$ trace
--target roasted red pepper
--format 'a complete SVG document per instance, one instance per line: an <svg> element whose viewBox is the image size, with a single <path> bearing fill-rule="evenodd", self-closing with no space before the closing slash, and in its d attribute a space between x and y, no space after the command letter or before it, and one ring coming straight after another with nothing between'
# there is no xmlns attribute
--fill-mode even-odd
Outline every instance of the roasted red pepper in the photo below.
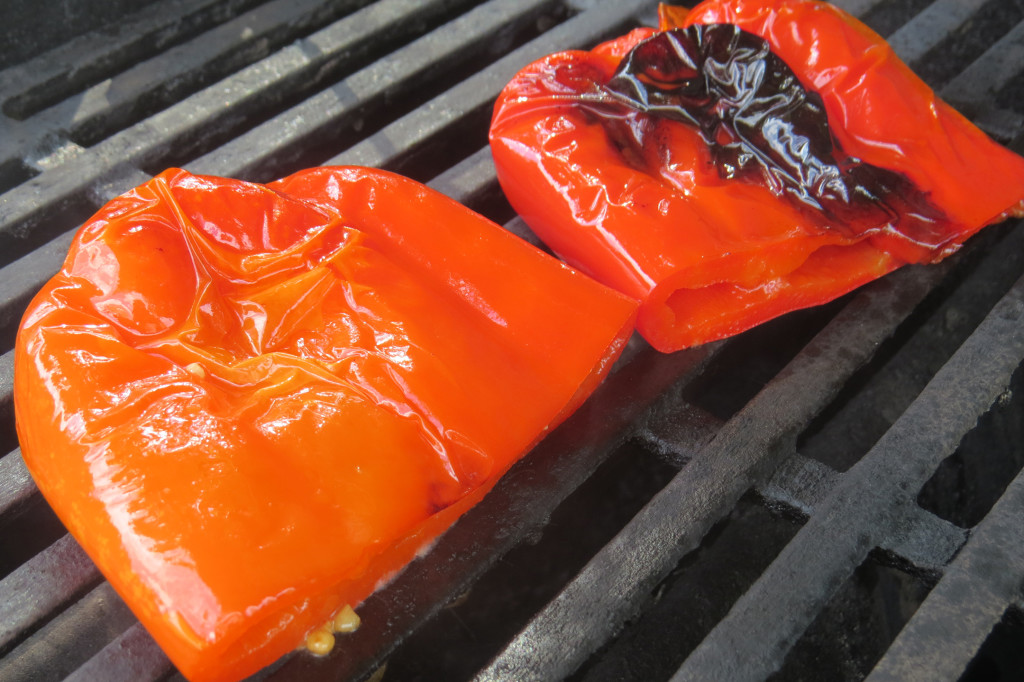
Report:
<svg viewBox="0 0 1024 682"><path fill-rule="evenodd" d="M79 231L61 272L37 295L27 312L17 340L14 395L24 461L64 523L184 674L192 680L233 680L253 672L296 646L346 604L355 606L477 501L521 454L579 405L603 376L632 331L636 303L561 264L457 203L402 176L361 168L324 168L305 171L265 186L171 170L108 204Z"/></svg>
<svg viewBox="0 0 1024 682"><path fill-rule="evenodd" d="M658 349L669 351L726 337L789 311L829 301L904 264L936 261L951 253L981 227L1023 211L1024 160L995 143L932 93L876 34L838 8L812 0L708 0L690 11L663 8L660 30L641 29L592 50L554 54L523 69L500 95L492 121L491 144L500 182L513 207L548 245L569 263L642 302L637 329Z"/></svg>

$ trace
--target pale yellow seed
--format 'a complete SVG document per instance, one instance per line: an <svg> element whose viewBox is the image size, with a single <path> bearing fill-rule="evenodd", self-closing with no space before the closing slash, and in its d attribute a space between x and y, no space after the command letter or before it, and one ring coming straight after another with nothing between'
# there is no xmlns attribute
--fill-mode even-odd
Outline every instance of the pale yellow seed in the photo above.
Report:
<svg viewBox="0 0 1024 682"><path fill-rule="evenodd" d="M197 362L193 362L185 366L185 370L198 379L202 379L206 377L206 372L201 364Z"/></svg>
<svg viewBox="0 0 1024 682"><path fill-rule="evenodd" d="M335 637L327 626L323 626L311 632L307 637L305 646L307 650L316 655L323 656L329 654L333 648L335 643Z"/></svg>
<svg viewBox="0 0 1024 682"><path fill-rule="evenodd" d="M333 620L333 631L339 633L350 633L356 631L359 627L361 623L361 619L355 612L350 605L345 605L335 616Z"/></svg>

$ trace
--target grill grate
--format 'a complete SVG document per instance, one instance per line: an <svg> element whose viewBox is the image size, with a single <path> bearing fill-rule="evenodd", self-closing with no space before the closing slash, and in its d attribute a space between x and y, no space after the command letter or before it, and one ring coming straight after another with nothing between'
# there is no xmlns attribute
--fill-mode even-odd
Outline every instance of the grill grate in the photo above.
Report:
<svg viewBox="0 0 1024 682"><path fill-rule="evenodd" d="M1024 230L1018 221L983 231L966 249L937 267L904 269L831 305L790 315L729 341L665 356L634 339L610 377L586 405L517 466L423 558L359 609L365 625L325 659L291 655L255 677L264 680L364 679L386 663L384 679L851 680L1019 679L1023 675L1024 567L1024 397ZM31 296L59 266L74 231L100 204L173 164L195 171L265 181L314 164L366 164L403 172L472 206L530 241L537 241L502 199L485 141L491 102L509 78L524 64L552 51L588 46L654 20L652 1L602 3L585 0L302 2L242 0L174 0L145 6L120 20L120 32L97 27L0 72L0 452L0 593L0 680L160 680L178 674L45 505L25 469L14 433L11 350L18 321ZM945 97L1000 140L1020 150L1024 136L1024 5L1003 0L846 0L840 4L886 34L898 53Z"/></svg>

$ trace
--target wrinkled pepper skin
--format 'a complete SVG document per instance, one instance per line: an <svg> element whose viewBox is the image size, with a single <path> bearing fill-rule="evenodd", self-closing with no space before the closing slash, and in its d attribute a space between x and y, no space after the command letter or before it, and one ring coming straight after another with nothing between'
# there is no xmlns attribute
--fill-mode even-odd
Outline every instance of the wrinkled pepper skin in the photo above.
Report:
<svg viewBox="0 0 1024 682"><path fill-rule="evenodd" d="M792 310L824 303L908 263L931 263L950 254L981 227L1023 212L1024 160L1001 147L934 95L877 34L829 3L806 0L708 0L690 11L662 8L660 30L640 29L589 51L559 52L525 67L503 90L493 114L490 139L499 180L511 204L541 239L570 264L639 301L638 331L655 347L665 352L724 338ZM762 42L783 64L749 58ZM809 179L802 187L790 181L802 174ZM781 91L765 92L774 81L785 86ZM774 148L755 145L771 138ZM720 48L732 40L731 54Z"/></svg>
<svg viewBox="0 0 1024 682"><path fill-rule="evenodd" d="M306 170L266 186L170 170L108 204L78 232L62 270L37 294L16 339L15 394L18 430L25 463L59 516L181 671L193 681L244 678L289 651L345 604L356 605L401 568L481 497L520 455L581 403L606 372L632 332L636 303L568 268L468 209L409 179L372 169L343 167Z"/></svg>

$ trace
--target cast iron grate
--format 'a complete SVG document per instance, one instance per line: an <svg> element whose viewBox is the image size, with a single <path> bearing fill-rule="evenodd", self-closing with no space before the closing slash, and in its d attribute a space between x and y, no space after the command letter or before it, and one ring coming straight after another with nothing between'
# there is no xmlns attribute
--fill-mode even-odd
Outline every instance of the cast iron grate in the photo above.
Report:
<svg viewBox="0 0 1024 682"><path fill-rule="evenodd" d="M1024 572L1024 463L1021 360L1024 355L1024 230L1017 221L985 232L942 266L904 270L828 306L787 316L733 340L665 357L634 338L612 375L585 406L523 461L431 551L360 608L365 626L324 659L293 655L255 676L267 680L363 679L384 667L382 679L773 680L794 679L881 680L1020 679ZM168 166L264 181L312 164L355 163L395 169L436 187L535 241L501 196L485 143L492 100L518 67L551 51L591 45L655 18L652 1L548 0L319 2L176 0L167 3L121 2L137 10L119 20L120 31L97 25L0 71L0 448L0 667L0 680L161 680L178 675L46 506L24 468L14 432L11 348L20 315L32 294L59 266L73 231L99 205ZM847 0L839 3L884 33L907 62L1001 142L1020 148L1024 121L1024 6L999 0Z"/></svg>

